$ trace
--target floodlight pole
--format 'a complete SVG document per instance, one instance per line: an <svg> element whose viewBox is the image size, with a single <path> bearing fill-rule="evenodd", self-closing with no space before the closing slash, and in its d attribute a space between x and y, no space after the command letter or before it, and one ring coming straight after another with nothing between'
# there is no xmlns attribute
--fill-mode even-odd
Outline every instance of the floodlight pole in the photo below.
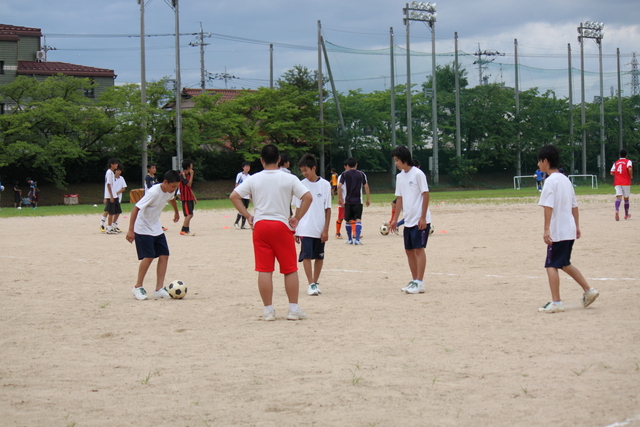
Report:
<svg viewBox="0 0 640 427"><path fill-rule="evenodd" d="M145 23L144 19L145 7L144 0L137 0L140 7L140 40L141 62L141 81L140 85L141 97L141 106L142 110L141 127L142 134L141 145L141 165L142 185L145 189L145 178L147 174L148 156L148 146L147 142L148 134L147 128L146 105L147 101L146 96L146 77L145 32Z"/></svg>
<svg viewBox="0 0 640 427"><path fill-rule="evenodd" d="M584 38L583 34L584 30L582 22L578 28L579 35L578 40L580 44L581 77L581 117L582 139L582 174L587 174L587 162L586 155L587 157L586 140L586 126L585 99L584 67Z"/></svg>
<svg viewBox="0 0 640 427"><path fill-rule="evenodd" d="M437 73L436 58L435 35L435 24L436 20L435 15L433 12L433 17L428 24L431 30L432 36L432 130L433 134L432 138L433 144L433 156L434 162L433 180L434 184L439 184L439 179L438 130L437 96L437 78L436 80ZM435 6L434 4L434 11L435 13Z"/></svg>
<svg viewBox="0 0 640 427"><path fill-rule="evenodd" d="M600 84L600 131L601 153L601 179L605 178L606 161L605 146L605 134L604 111L604 103L603 80L603 69L602 46L602 34L599 38L595 38L599 48L599 62Z"/></svg>
<svg viewBox="0 0 640 427"><path fill-rule="evenodd" d="M620 57L620 50L621 49L617 48L617 76L618 92L617 96L618 102L618 112L619 120L618 118L619 141L619 150L623 150L623 121L622 102L621 98L622 94L621 80Z"/></svg>
<svg viewBox="0 0 640 427"><path fill-rule="evenodd" d="M571 50L571 46L568 42L568 79L569 96L568 100L569 106L569 138L571 150L571 166L570 173L574 174L575 168L575 152L574 147L575 143L574 138L574 115L573 96L572 67Z"/></svg>
<svg viewBox="0 0 640 427"><path fill-rule="evenodd" d="M177 162L178 168L180 168L183 160L182 137L182 123L181 100L181 78L180 55L180 43L179 20L179 0L172 0L172 5L175 12L175 63L176 68L175 72L176 74L175 85L176 107L176 142Z"/></svg>
<svg viewBox="0 0 640 427"><path fill-rule="evenodd" d="M405 10L405 17L404 21L406 26L406 41L407 59L406 57L407 65L407 82L406 86L407 108L407 147L412 155L412 111L411 88L410 48L410 24L411 22L409 18L409 5L407 2Z"/></svg>
<svg viewBox="0 0 640 427"><path fill-rule="evenodd" d="M460 117L460 95L459 72L458 47L458 34L459 33L455 32L455 91L456 89L455 97L456 115L455 113L456 125L456 156L461 158L461 140Z"/></svg>

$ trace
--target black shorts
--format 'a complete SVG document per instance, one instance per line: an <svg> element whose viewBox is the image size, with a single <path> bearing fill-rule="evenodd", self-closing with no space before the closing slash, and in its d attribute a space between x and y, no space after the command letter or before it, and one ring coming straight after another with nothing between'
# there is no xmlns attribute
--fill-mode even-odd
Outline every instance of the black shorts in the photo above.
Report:
<svg viewBox="0 0 640 427"><path fill-rule="evenodd" d="M156 258L160 256L169 256L169 250L166 238L164 233L157 236L143 235L135 233L135 242L139 261L145 258Z"/></svg>
<svg viewBox="0 0 640 427"><path fill-rule="evenodd" d="M363 208L363 204L345 204L344 207L345 207L344 218L347 222L356 220L362 218Z"/></svg>
<svg viewBox="0 0 640 427"><path fill-rule="evenodd" d="M304 237L300 237L301 243L301 248L299 257L298 261L300 262L305 259L317 259L324 260L324 255L325 243L321 242L321 238Z"/></svg>
<svg viewBox="0 0 640 427"><path fill-rule="evenodd" d="M182 205L183 213L185 217L194 214L194 206L195 204L193 200L189 200L187 201L182 201Z"/></svg>
<svg viewBox="0 0 640 427"><path fill-rule="evenodd" d="M571 264L570 260L573 246L575 240L573 240L554 242L547 246L547 255L545 263L545 268L554 268L561 269Z"/></svg>
<svg viewBox="0 0 640 427"><path fill-rule="evenodd" d="M409 227L405 227L403 233L405 250L411 250L415 249L426 248L427 243L429 235L431 224L427 224L427 227L423 230L419 230L418 226Z"/></svg>
<svg viewBox="0 0 640 427"><path fill-rule="evenodd" d="M114 202L111 202L107 197L107 201L105 206L104 211L111 215L121 214L122 210L118 198L114 198Z"/></svg>

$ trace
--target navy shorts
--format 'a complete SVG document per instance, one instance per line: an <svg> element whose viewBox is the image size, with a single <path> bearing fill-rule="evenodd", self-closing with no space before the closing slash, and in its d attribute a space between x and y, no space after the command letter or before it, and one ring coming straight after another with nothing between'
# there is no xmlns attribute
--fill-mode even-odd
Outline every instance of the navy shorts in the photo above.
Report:
<svg viewBox="0 0 640 427"><path fill-rule="evenodd" d="M321 242L321 238L304 237L300 237L301 243L301 248L299 257L298 261L300 262L305 259L317 259L324 260L324 253L325 243Z"/></svg>
<svg viewBox="0 0 640 427"><path fill-rule="evenodd" d="M418 226L408 227L405 226L403 233L405 250L411 250L415 249L426 248L427 243L431 224L427 224L427 227L423 230L419 230Z"/></svg>
<svg viewBox="0 0 640 427"><path fill-rule="evenodd" d="M168 245L164 233L158 236L144 235L135 233L135 242L139 261L145 258L156 258L160 256L170 256Z"/></svg>
<svg viewBox="0 0 640 427"><path fill-rule="evenodd" d="M345 209L344 218L347 222L356 220L362 218L363 208L363 204L344 204Z"/></svg>
<svg viewBox="0 0 640 427"><path fill-rule="evenodd" d="M113 203L107 197L107 201L105 206L104 211L111 215L121 214L122 212L121 206L120 205L119 200L116 196Z"/></svg>
<svg viewBox="0 0 640 427"><path fill-rule="evenodd" d="M564 241L554 242L547 247L547 255L545 263L545 269L550 267L554 268L561 269L572 264L570 261L574 240L568 240Z"/></svg>

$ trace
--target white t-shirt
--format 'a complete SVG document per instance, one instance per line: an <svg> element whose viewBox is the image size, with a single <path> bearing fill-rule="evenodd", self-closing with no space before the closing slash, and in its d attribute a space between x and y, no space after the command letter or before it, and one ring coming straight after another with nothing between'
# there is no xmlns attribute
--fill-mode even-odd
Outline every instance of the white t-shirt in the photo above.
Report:
<svg viewBox="0 0 640 427"><path fill-rule="evenodd" d="M296 236L320 238L325 227L326 215L326 209L331 209L331 186L329 182L323 178L319 177L318 181L312 182L307 179L300 181L311 193L313 200L307 212L299 222L296 231ZM296 208L301 207L301 200L295 196L294 201Z"/></svg>
<svg viewBox="0 0 640 427"><path fill-rule="evenodd" d="M125 179L121 176L119 177L114 179L114 183L113 190L114 195L118 194L117 195L119 202L122 202L123 193L117 194L120 190L127 187Z"/></svg>
<svg viewBox="0 0 640 427"><path fill-rule="evenodd" d="M244 174L243 170L242 172L239 172L236 177L236 184L241 184L248 179L251 175L249 174ZM245 199L250 199L250 197L248 196L246 197L242 197Z"/></svg>
<svg viewBox="0 0 640 427"><path fill-rule="evenodd" d="M571 240L575 240L577 236L577 227L572 213L572 209L578 206L573 186L570 180L562 173L557 172L549 175L546 179L539 201L539 205L553 208L550 226L550 237L553 242Z"/></svg>
<svg viewBox="0 0 640 427"><path fill-rule="evenodd" d="M422 213L423 193L429 191L427 180L425 174L418 167L412 167L408 172L402 171L396 175L396 188L395 195L402 198L402 208L404 213L405 227L412 227L417 226ZM429 207L426 214L426 220L427 224L431 224L431 215Z"/></svg>
<svg viewBox="0 0 640 427"><path fill-rule="evenodd" d="M253 201L255 211L254 214L254 224L261 220L281 221L288 226L288 222L292 197L295 196L301 198L308 190L295 175L282 172L281 170L264 170L251 176L251 179L245 181L234 189L242 198L249 196Z"/></svg>
<svg viewBox="0 0 640 427"><path fill-rule="evenodd" d="M151 187L142 198L134 205L140 209L134 227L135 234L157 236L163 233L160 216L168 201L174 198L174 192L165 193L162 189L162 183Z"/></svg>
<svg viewBox="0 0 640 427"><path fill-rule="evenodd" d="M113 195L115 198L114 181L115 177L114 172L110 169L108 169L105 174L104 196L104 198L108 198L107 199L111 197L107 184L110 184Z"/></svg>

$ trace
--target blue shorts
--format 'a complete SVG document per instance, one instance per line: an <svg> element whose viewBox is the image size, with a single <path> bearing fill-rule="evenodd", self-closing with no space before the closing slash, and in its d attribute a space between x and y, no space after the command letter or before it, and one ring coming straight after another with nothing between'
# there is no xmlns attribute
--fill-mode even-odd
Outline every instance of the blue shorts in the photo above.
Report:
<svg viewBox="0 0 640 427"><path fill-rule="evenodd" d="M403 233L405 250L411 250L415 249L426 248L427 243L431 224L427 224L427 227L423 230L419 230L418 226L408 227L405 226Z"/></svg>
<svg viewBox="0 0 640 427"><path fill-rule="evenodd" d="M169 256L169 248L164 233L157 236L145 235L135 233L135 242L139 261L145 258L156 258L160 256Z"/></svg>
<svg viewBox="0 0 640 427"><path fill-rule="evenodd" d="M300 237L301 243L301 248L299 257L298 261L300 262L305 259L317 259L324 260L324 253L325 243L321 242L321 238L304 237Z"/></svg>
<svg viewBox="0 0 640 427"><path fill-rule="evenodd" d="M564 241L554 242L547 247L547 255L545 263L545 268L554 268L561 269L572 264L570 261L574 240L568 240Z"/></svg>

